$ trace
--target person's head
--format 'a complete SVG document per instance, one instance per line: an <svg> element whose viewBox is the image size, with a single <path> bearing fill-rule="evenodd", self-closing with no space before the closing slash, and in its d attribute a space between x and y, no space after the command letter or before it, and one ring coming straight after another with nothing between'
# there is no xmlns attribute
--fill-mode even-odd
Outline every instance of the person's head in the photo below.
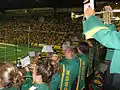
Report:
<svg viewBox="0 0 120 90"><path fill-rule="evenodd" d="M87 42L80 42L78 46L78 52L81 54L88 54L89 52L89 46Z"/></svg>
<svg viewBox="0 0 120 90"><path fill-rule="evenodd" d="M58 54L54 54L50 57L50 61L54 68L54 73L61 73L62 72L62 68L58 65L58 61L60 60L60 56L56 55Z"/></svg>
<svg viewBox="0 0 120 90"><path fill-rule="evenodd" d="M52 61L57 62L58 60L59 59L57 54L52 54L50 58Z"/></svg>
<svg viewBox="0 0 120 90"><path fill-rule="evenodd" d="M19 73L17 67L10 63L6 62L0 62L0 85L1 89L3 86L3 88L10 87L14 86L16 83L20 83L17 81L19 81L18 79L19 77Z"/></svg>
<svg viewBox="0 0 120 90"><path fill-rule="evenodd" d="M49 83L52 77L53 71L54 69L52 64L51 63L50 61L49 63L50 60L47 61L49 62L45 61L39 62L36 67L36 73L33 73L33 78L34 82L39 83L39 84L44 82L45 83Z"/></svg>
<svg viewBox="0 0 120 90"><path fill-rule="evenodd" d="M73 53L72 49L68 47L68 49L67 47L64 51L64 54L67 59L71 59L72 57L72 53Z"/></svg>
<svg viewBox="0 0 120 90"><path fill-rule="evenodd" d="M92 39L88 39L87 42L90 47L93 47L94 46L92 42L94 41Z"/></svg>

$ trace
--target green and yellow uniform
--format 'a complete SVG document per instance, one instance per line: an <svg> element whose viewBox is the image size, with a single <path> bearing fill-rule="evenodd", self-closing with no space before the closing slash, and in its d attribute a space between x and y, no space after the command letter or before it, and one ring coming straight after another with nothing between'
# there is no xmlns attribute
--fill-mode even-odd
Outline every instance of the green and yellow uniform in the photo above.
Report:
<svg viewBox="0 0 120 90"><path fill-rule="evenodd" d="M61 90L71 90L72 84L74 80L75 80L78 74L79 67L78 63L77 63L72 59L68 59L70 60L65 60L63 66L63 71L61 80L60 89ZM64 70L64 68L65 68L65 69Z"/></svg>
<svg viewBox="0 0 120 90"><path fill-rule="evenodd" d="M57 90L61 87L58 86L60 86L62 73L57 73L53 75L50 83L51 90Z"/></svg>
<svg viewBox="0 0 120 90"><path fill-rule="evenodd" d="M120 57L119 53L120 55L120 33L116 31L112 31L107 27L105 26L103 22L102 22L97 18L94 16L89 16L87 20L83 22L83 25L84 33L86 37L86 39L93 38L94 38L103 45L107 47L108 48L116 49L114 51L114 53L112 59L111 65L110 68L110 73L113 73L120 74L120 65L119 60L120 62L119 57L120 59L119 55Z"/></svg>
<svg viewBox="0 0 120 90"><path fill-rule="evenodd" d="M49 84L42 83L44 84L39 84L35 83L32 87L31 86L29 90L51 90L49 86L47 85Z"/></svg>
<svg viewBox="0 0 120 90"><path fill-rule="evenodd" d="M60 63L60 67L61 65L63 70L61 71L63 72L55 76L54 77L51 82L52 86L52 88L55 88L52 90L57 90L57 88L60 88L60 90L71 90L72 84L73 82L76 78L78 74L78 72L79 66L77 62L76 62L72 59L67 60L67 59L63 61L65 62Z"/></svg>
<svg viewBox="0 0 120 90"><path fill-rule="evenodd" d="M25 76L25 78L23 83L21 87L21 90L29 90L29 88L33 85L33 81L32 74L31 72L27 72Z"/></svg>
<svg viewBox="0 0 120 90"><path fill-rule="evenodd" d="M110 60L111 61L114 53L114 49L107 48L109 49L107 49L107 53L105 59L106 60Z"/></svg>
<svg viewBox="0 0 120 90"><path fill-rule="evenodd" d="M64 57L63 55L61 60L59 60L58 65L60 65L61 66L64 62L66 59L65 55Z"/></svg>
<svg viewBox="0 0 120 90"><path fill-rule="evenodd" d="M88 59L89 59L88 55L84 54L78 54L78 55L75 60L79 65L79 71L77 81L77 85L75 90L82 90L82 88L85 88L85 78L87 73L88 63Z"/></svg>
<svg viewBox="0 0 120 90"><path fill-rule="evenodd" d="M107 51L106 55L105 60L110 60L111 61L114 53L114 49L108 48ZM115 25L111 24L106 24L108 25L104 25L106 26L112 31L117 31Z"/></svg>

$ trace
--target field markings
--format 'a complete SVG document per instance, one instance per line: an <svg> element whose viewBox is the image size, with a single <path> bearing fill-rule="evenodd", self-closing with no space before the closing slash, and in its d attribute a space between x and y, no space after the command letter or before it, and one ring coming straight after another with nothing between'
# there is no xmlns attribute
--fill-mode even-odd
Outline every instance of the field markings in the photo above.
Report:
<svg viewBox="0 0 120 90"><path fill-rule="evenodd" d="M5 49L7 47L0 47L1 49Z"/></svg>
<svg viewBox="0 0 120 90"><path fill-rule="evenodd" d="M4 43L0 43L0 45L4 45L13 46L17 46L19 45L12 44Z"/></svg>

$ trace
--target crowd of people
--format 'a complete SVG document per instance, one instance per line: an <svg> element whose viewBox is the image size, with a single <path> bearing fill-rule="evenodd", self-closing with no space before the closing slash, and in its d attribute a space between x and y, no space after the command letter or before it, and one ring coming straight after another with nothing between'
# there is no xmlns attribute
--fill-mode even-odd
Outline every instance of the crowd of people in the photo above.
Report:
<svg viewBox="0 0 120 90"><path fill-rule="evenodd" d="M0 41L3 42L16 44L27 44L28 42L28 37L30 43L38 43L42 44L47 43L45 44L50 44L55 45L53 44L60 45L63 40L68 39L70 41L72 41L74 36L80 34L81 30L80 23L73 23L70 16L69 17L63 16L59 16L59 18L55 18L50 16L37 17L33 16L32 18L32 16L26 17L28 16L24 16L20 17L13 17L15 18L9 17L9 18L7 17L0 22L0 26L1 30L0 35Z"/></svg>
<svg viewBox="0 0 120 90"><path fill-rule="evenodd" d="M89 61L91 57L88 56L93 53L90 52L90 46L95 47L91 45L90 45L86 42L81 41L76 48L74 48L68 47L64 48L62 55L59 57L56 53L52 53L50 57L35 57L35 59L31 61L31 66L19 67L7 62L0 62L0 90L88 90L89 84L87 87L87 81ZM18 19L15 18L11 20L3 21L2 19L1 26L0 38L1 42L12 43L27 44L28 42L28 35L30 39L30 42L45 43L55 45L53 44L61 45L61 42L65 40L72 41L73 37L78 34L80 37L81 35L77 32L80 31L81 33L80 27L80 23L76 24L77 23L72 23L70 19L64 16L64 20L60 20L54 19L51 16L52 20L46 17L41 17L38 19L31 19L29 20L28 18ZM84 15L86 19L83 23L83 32L85 35L86 39L90 39L93 38L95 39L104 46L108 48L107 54L111 57L107 58L111 63L109 68L108 66L108 75L106 79L105 80L105 84L99 88L95 89L96 90L120 90L120 68L119 58L120 48L120 42L119 37L120 39L120 34L113 25L106 25L96 17L94 15L94 9L93 11L91 7L88 7L84 13ZM94 81L97 84L102 85L100 81L100 84L97 79L98 79L102 80L100 75L98 73ZM109 50L111 50L111 54L110 56Z"/></svg>
<svg viewBox="0 0 120 90"><path fill-rule="evenodd" d="M88 57L89 47L87 43L85 42L81 42L78 47L74 50L70 47L68 47L64 48L63 53L60 57L54 52L51 57L41 58L36 58L33 60L31 60L31 66L21 67L17 67L14 65L8 62L0 62L1 66L0 67L0 74L1 72L0 79L0 90L79 90L83 88L85 88L85 80L87 71L88 63ZM59 18L54 18L49 16L41 17L30 17L22 16L24 17L9 18L3 18L0 23L1 32L0 33L0 42L4 43L21 44L28 44L28 37L30 43L48 44L55 45L60 45L66 41L73 42L75 36L77 40L79 40L81 31L82 33L81 27L81 23L77 23L79 22L77 21L72 22L71 17L65 16L59 16Z"/></svg>
<svg viewBox="0 0 120 90"><path fill-rule="evenodd" d="M80 90L84 88L85 88L86 77L87 73L88 63L89 45L88 46L87 42L80 42L77 48L73 50L72 48L68 47L67 46L65 50L63 50L63 54L60 58L57 54L54 53L48 58L35 57L34 60L31 61L31 66L20 67L16 67L16 66L10 63L6 62L0 62L0 74L1 72L0 79L0 90Z"/></svg>

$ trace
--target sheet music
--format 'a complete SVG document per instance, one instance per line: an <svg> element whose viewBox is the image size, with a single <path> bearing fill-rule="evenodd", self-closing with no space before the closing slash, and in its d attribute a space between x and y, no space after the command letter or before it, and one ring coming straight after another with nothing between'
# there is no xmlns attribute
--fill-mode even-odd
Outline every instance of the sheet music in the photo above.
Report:
<svg viewBox="0 0 120 90"><path fill-rule="evenodd" d="M34 51L30 51L29 54L30 57L34 57L35 56L35 52Z"/></svg>
<svg viewBox="0 0 120 90"><path fill-rule="evenodd" d="M30 57L28 56L22 59L21 60L21 66L24 67L30 64Z"/></svg>

